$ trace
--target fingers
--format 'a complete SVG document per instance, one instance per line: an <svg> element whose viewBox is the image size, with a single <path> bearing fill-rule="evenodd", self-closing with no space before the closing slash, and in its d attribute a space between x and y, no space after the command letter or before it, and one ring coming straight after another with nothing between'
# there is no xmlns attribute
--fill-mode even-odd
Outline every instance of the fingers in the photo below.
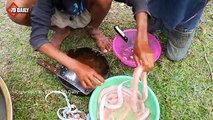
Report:
<svg viewBox="0 0 213 120"><path fill-rule="evenodd" d="M91 89L95 88L92 84L91 86L91 82L87 81L83 81L82 83L81 81L82 86L86 89Z"/></svg>
<svg viewBox="0 0 213 120"><path fill-rule="evenodd" d="M92 74L89 76L90 81L93 85L93 88L97 87L95 86L100 86L103 82L104 84L104 78L97 73L96 72Z"/></svg>
<svg viewBox="0 0 213 120"><path fill-rule="evenodd" d="M90 79L90 80L95 87L98 86L102 85L101 84L101 82L95 77L91 76Z"/></svg>
<svg viewBox="0 0 213 120"><path fill-rule="evenodd" d="M134 57L134 58L136 65L137 66L141 65L140 60L135 54Z"/></svg>
<svg viewBox="0 0 213 120"><path fill-rule="evenodd" d="M84 78L84 81L81 81L82 86L87 89L91 89L101 85L104 81L103 76L102 78L99 74L95 73L93 74L92 74Z"/></svg>
<svg viewBox="0 0 213 120"><path fill-rule="evenodd" d="M141 58L143 65L142 63L144 71L147 72L151 70L153 68L154 64L154 59L152 54L149 54L141 56Z"/></svg>
<svg viewBox="0 0 213 120"><path fill-rule="evenodd" d="M104 82L104 78L100 75L94 70L90 68L90 67L83 64L80 64L82 69L77 70L76 74L77 74L79 80L84 88L88 89L91 88L96 88L94 87L99 86Z"/></svg>
<svg viewBox="0 0 213 120"><path fill-rule="evenodd" d="M81 81L82 86L86 89L89 89L89 85L88 87L87 84L83 81Z"/></svg>
<svg viewBox="0 0 213 120"><path fill-rule="evenodd" d="M154 55L151 53L145 53L147 54L142 54L138 56L134 54L134 59L137 66L142 65L143 67L143 71L147 72L151 70L153 68L154 64Z"/></svg>
<svg viewBox="0 0 213 120"><path fill-rule="evenodd" d="M83 87L87 89L91 89L96 87L92 84L92 83L89 78L85 78L83 82L82 83Z"/></svg>
<svg viewBox="0 0 213 120"><path fill-rule="evenodd" d="M99 82L104 83L104 78L100 75L98 73L94 73L93 76L94 78L95 76L95 80L96 78Z"/></svg>

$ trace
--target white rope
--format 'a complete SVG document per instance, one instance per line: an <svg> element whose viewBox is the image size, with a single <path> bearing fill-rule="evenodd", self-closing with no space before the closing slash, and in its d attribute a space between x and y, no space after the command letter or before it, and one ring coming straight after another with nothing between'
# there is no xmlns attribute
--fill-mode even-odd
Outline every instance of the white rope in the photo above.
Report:
<svg viewBox="0 0 213 120"><path fill-rule="evenodd" d="M64 92L57 91L53 91L49 93L45 96L46 103L47 101L48 103L47 97L48 99L48 96L54 93L57 94L61 94L65 97L67 104L67 106L62 108L59 108L57 111L57 115L60 120L76 120L81 120L81 118L79 119L79 117L78 117L74 114L79 114L82 112L80 111L76 108L77 109L72 110L72 108L75 108L71 106L73 105L70 105L69 100L67 96ZM70 117L71 116L73 117Z"/></svg>

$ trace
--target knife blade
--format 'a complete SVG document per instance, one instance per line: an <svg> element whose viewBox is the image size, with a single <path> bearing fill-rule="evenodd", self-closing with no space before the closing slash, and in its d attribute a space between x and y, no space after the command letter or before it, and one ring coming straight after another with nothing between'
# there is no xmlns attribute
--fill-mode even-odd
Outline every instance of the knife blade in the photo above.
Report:
<svg viewBox="0 0 213 120"><path fill-rule="evenodd" d="M133 43L124 33L118 26L115 26L114 29L118 34L129 46L129 47L133 48Z"/></svg>
<svg viewBox="0 0 213 120"><path fill-rule="evenodd" d="M94 89L85 89L80 82L77 77L75 73L67 68L63 66L62 65L59 69L55 67L47 62L41 59L37 59L37 63L46 69L51 73L56 75L59 79L60 77L61 82L64 81L65 81L69 84L73 86L74 87L67 88L70 90L72 89L71 93L72 92L74 91L74 94L79 94L79 92L81 92L85 95L89 95L93 90ZM63 83L61 84L65 87L66 87L69 86Z"/></svg>

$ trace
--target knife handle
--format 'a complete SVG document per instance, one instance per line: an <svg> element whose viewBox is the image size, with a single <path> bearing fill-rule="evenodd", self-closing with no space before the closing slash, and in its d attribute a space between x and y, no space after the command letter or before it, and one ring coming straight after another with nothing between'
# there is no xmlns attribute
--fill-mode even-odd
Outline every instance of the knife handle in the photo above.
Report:
<svg viewBox="0 0 213 120"><path fill-rule="evenodd" d="M37 64L38 64L48 70L50 73L55 74L57 75L58 73L58 69L52 65L45 61L41 59L37 59Z"/></svg>
<svg viewBox="0 0 213 120"><path fill-rule="evenodd" d="M121 29L117 26L115 26L114 29L120 36L121 38L122 36L122 39L126 42L128 42L128 38L127 37Z"/></svg>

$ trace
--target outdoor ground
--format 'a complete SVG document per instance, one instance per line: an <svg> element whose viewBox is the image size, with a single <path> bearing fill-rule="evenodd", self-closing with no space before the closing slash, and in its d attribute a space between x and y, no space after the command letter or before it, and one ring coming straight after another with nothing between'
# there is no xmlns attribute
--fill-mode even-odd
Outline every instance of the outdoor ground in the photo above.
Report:
<svg viewBox="0 0 213 120"><path fill-rule="evenodd" d="M156 63L154 68L148 76L148 84L155 93L156 94L160 104L161 118L163 120L177 119L178 120L182 119L187 120L213 120L213 82L210 75L211 71L209 66L213 67L213 2L211 1L207 6L199 26L196 32L189 54L187 58L178 62L172 62L165 57L165 36L161 33L154 34L160 41L163 51L160 58ZM37 57L41 57L56 65L56 62L47 58L40 54L33 51L29 43L30 27L21 26L14 23L10 20L6 14L4 4L4 0L0 0L0 75L5 81L8 87L12 97L14 116L15 120L27 120L31 119L40 120L48 119L50 120L57 119L56 112L58 108L66 106L65 100L63 98L56 95L49 96L50 103L45 102L44 98L47 93L53 90L65 91L55 76L49 73L37 64L35 58ZM115 34L113 27L114 25L118 25L123 29L134 28L135 23L132 15L131 9L117 3L114 3L110 12L101 27L104 33L111 38L113 38ZM95 45L85 30L75 30L64 42L61 49L65 52L71 48L82 47L95 47ZM124 65L111 53L106 55L106 56L110 65L110 76L121 75L132 75L133 68L129 68ZM81 110L88 112L89 97L79 97L69 94L70 101L76 104L79 108ZM205 59L205 54L210 64L208 65Z"/></svg>

